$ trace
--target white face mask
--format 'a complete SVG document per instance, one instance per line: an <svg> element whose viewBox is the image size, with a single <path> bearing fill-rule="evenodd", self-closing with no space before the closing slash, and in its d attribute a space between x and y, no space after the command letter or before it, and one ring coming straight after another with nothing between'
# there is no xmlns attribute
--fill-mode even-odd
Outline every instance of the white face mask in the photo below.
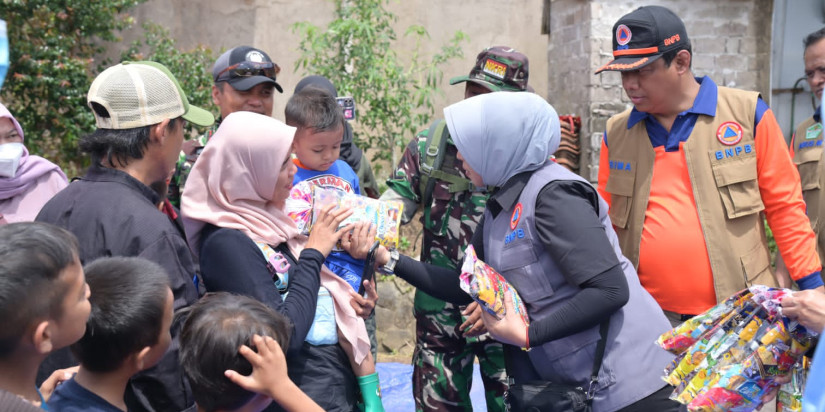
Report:
<svg viewBox="0 0 825 412"><path fill-rule="evenodd" d="M10 143L0 144L0 177L12 178L15 177L24 149L24 145L21 143L14 142L16 143Z"/></svg>

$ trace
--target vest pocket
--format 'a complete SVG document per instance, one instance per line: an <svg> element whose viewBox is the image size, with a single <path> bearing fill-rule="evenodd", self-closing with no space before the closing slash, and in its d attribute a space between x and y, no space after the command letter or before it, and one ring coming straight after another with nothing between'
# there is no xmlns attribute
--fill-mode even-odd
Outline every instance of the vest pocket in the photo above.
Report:
<svg viewBox="0 0 825 412"><path fill-rule="evenodd" d="M605 186L605 190L611 194L611 199L608 214L612 224L619 228L623 229L627 228L632 202L632 198L635 181L635 174L632 172L623 173L611 171Z"/></svg>
<svg viewBox="0 0 825 412"><path fill-rule="evenodd" d="M758 186L756 166L756 159L755 155L745 157L743 156L735 160L722 163L717 161L712 163L712 169L717 188L725 208L728 220L756 213L764 209ZM714 151L710 156L714 156Z"/></svg>
<svg viewBox="0 0 825 412"><path fill-rule="evenodd" d="M815 148L813 149L804 149L794 157L794 161L796 164L799 172L801 183L802 192L818 189L820 189L819 176L819 169L822 152L822 148Z"/></svg>
<svg viewBox="0 0 825 412"><path fill-rule="evenodd" d="M508 257L502 261L500 269L501 274L513 285L526 304L535 302L553 295L554 291L548 278L542 270L531 270L533 266L537 266L538 260L531 242L525 242L512 247L503 249L502 254Z"/></svg>
<svg viewBox="0 0 825 412"><path fill-rule="evenodd" d="M761 243L757 243L756 245L743 255L740 259L744 274L745 283L747 287L758 284L774 287L777 285L770 266L770 258L768 250Z"/></svg>

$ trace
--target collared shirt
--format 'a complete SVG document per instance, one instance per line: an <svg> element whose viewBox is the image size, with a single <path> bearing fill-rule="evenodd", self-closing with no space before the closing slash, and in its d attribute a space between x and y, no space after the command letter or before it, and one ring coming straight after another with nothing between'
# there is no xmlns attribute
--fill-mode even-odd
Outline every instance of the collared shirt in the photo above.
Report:
<svg viewBox="0 0 825 412"><path fill-rule="evenodd" d="M631 128L639 122L644 120L653 148L664 146L666 151L679 151L679 143L687 141L699 116L704 115L715 117L717 107L718 87L708 76L696 79L700 84L700 89L691 108L678 114L669 133L651 114L639 111L634 107L631 111L628 121L627 128ZM759 123L763 115L769 108L765 102L760 97L757 102L755 117L755 124ZM607 145L607 137L605 132L604 141Z"/></svg>

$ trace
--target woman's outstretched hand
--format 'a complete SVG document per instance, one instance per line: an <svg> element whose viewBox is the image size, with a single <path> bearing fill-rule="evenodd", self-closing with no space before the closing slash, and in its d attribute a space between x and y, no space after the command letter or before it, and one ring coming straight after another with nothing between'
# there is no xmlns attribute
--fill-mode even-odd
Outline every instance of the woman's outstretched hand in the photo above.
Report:
<svg viewBox="0 0 825 412"><path fill-rule="evenodd" d="M313 226L309 238L305 247L316 249L325 256L328 256L332 249L341 237L353 229L355 225L348 225L338 230L338 226L354 212L348 208L339 208L335 205L330 204L322 208Z"/></svg>
<svg viewBox="0 0 825 412"><path fill-rule="evenodd" d="M511 293L504 293L504 300L506 313L504 317L500 320L487 312L482 310L481 316L489 334L495 339L501 342L523 348L527 346L527 326L519 314L515 311Z"/></svg>

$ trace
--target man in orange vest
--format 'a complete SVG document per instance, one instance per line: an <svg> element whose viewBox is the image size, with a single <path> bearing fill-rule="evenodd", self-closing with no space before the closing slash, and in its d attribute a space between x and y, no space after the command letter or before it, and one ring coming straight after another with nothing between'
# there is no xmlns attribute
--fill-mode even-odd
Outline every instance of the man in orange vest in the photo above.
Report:
<svg viewBox="0 0 825 412"><path fill-rule="evenodd" d="M609 119L602 144L599 174L599 191L610 204L609 214L618 235L622 251L637 268L640 281L662 307L674 325L705 310L739 290L754 284L777 285L760 212L764 212L792 278L800 288L825 291L820 273L822 267L816 251L816 241L805 214L799 176L784 145L783 137L773 114L758 93L719 87L708 77L695 78L691 71L692 51L683 21L667 8L647 5L624 16L613 26L613 60L597 71L621 71L623 86L634 107Z"/></svg>

